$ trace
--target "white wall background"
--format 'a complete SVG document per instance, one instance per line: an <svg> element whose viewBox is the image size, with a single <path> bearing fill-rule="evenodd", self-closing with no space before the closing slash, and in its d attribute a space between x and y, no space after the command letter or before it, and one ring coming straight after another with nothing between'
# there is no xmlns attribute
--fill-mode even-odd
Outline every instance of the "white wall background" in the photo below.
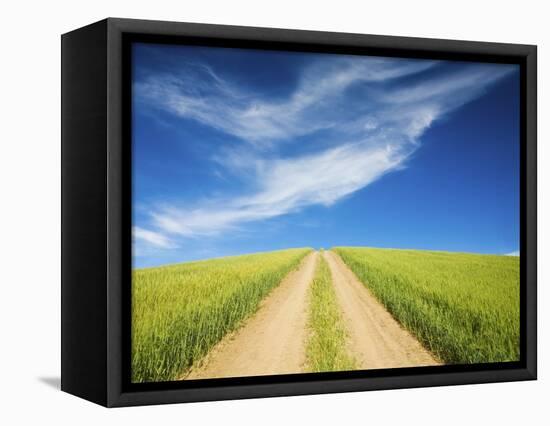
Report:
<svg viewBox="0 0 550 426"><path fill-rule="evenodd" d="M542 424L544 416L548 420L550 386L549 359L549 302L550 206L548 188L550 172L548 115L550 111L547 77L550 73L548 14L542 1L524 0L520 2L465 0L451 2L419 0L409 1L308 1L288 0L266 1L224 0L171 1L107 0L83 1L22 1L1 2L0 97L0 261L2 266L0 304L0 424L80 424L84 425L185 423L190 424L288 425L295 424L419 424L428 425L501 424ZM538 44L539 53L539 381L532 382L236 401L108 410L58 391L60 345L60 34L108 16L396 35Z"/></svg>

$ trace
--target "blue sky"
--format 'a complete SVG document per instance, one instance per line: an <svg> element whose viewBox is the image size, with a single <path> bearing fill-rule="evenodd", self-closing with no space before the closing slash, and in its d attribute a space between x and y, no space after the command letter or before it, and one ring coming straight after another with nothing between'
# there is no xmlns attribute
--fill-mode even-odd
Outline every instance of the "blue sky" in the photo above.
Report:
<svg viewBox="0 0 550 426"><path fill-rule="evenodd" d="M425 249L506 254L519 249L519 68L511 65L186 46L135 44L133 48L133 251L135 268L206 258L295 247L328 247L343 245Z"/></svg>

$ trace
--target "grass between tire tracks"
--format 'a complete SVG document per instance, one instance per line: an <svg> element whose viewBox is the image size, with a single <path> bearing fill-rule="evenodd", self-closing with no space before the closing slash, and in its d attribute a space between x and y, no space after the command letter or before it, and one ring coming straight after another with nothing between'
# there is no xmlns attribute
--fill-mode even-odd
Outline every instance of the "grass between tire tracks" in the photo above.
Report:
<svg viewBox="0 0 550 426"><path fill-rule="evenodd" d="M346 345L347 335L342 315L337 301L329 267L321 252L317 264L314 278L310 288L309 305L309 325L310 335L306 346L307 369L312 372L323 372L352 370L356 368L355 360L346 352Z"/></svg>

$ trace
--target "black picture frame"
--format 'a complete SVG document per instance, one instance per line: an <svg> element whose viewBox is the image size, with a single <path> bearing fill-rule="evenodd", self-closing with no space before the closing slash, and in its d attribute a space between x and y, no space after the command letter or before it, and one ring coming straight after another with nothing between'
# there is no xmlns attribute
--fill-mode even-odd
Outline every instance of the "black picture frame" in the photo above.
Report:
<svg viewBox="0 0 550 426"><path fill-rule="evenodd" d="M536 46L524 45L274 29L110 18L62 35L62 48L62 369L61 390L108 407L215 400L311 394L526 380L536 380L537 358L537 295L537 159L537 53ZM130 44L135 41L340 53L507 63L518 63L521 71L520 240L521 358L519 362L459 366L455 365L333 373L323 373L174 382L132 384L129 379L130 357L131 214L130 71Z"/></svg>

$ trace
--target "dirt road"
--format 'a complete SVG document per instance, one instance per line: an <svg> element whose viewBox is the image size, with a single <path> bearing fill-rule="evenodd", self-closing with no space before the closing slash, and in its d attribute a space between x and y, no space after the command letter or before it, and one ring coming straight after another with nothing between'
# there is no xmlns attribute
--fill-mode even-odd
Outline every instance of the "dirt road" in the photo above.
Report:
<svg viewBox="0 0 550 426"><path fill-rule="evenodd" d="M324 256L328 263L330 268L337 298L340 305L349 335L349 350L358 363L358 369L367 369L438 365L439 363L415 338L398 323L384 307L356 277L353 273L334 252L324 252Z"/></svg>
<svg viewBox="0 0 550 426"><path fill-rule="evenodd" d="M314 275L319 253L314 252L306 256L298 269L290 273L270 294L261 304L257 313L238 330L222 339L202 361L199 365L193 367L183 379L217 378L300 373L305 371L308 309L308 291ZM322 253L330 268L337 301L340 306L348 336L348 352L357 362L357 369L391 368L434 365L440 364L414 337L399 324L335 253L329 251Z"/></svg>
<svg viewBox="0 0 550 426"><path fill-rule="evenodd" d="M314 275L318 254L317 251L306 256L298 269L290 273L270 294L262 303L257 313L244 324L240 329L224 338L220 343L216 345L199 366L192 369L185 379L213 378L301 373L305 362L305 350L308 301L308 290Z"/></svg>

